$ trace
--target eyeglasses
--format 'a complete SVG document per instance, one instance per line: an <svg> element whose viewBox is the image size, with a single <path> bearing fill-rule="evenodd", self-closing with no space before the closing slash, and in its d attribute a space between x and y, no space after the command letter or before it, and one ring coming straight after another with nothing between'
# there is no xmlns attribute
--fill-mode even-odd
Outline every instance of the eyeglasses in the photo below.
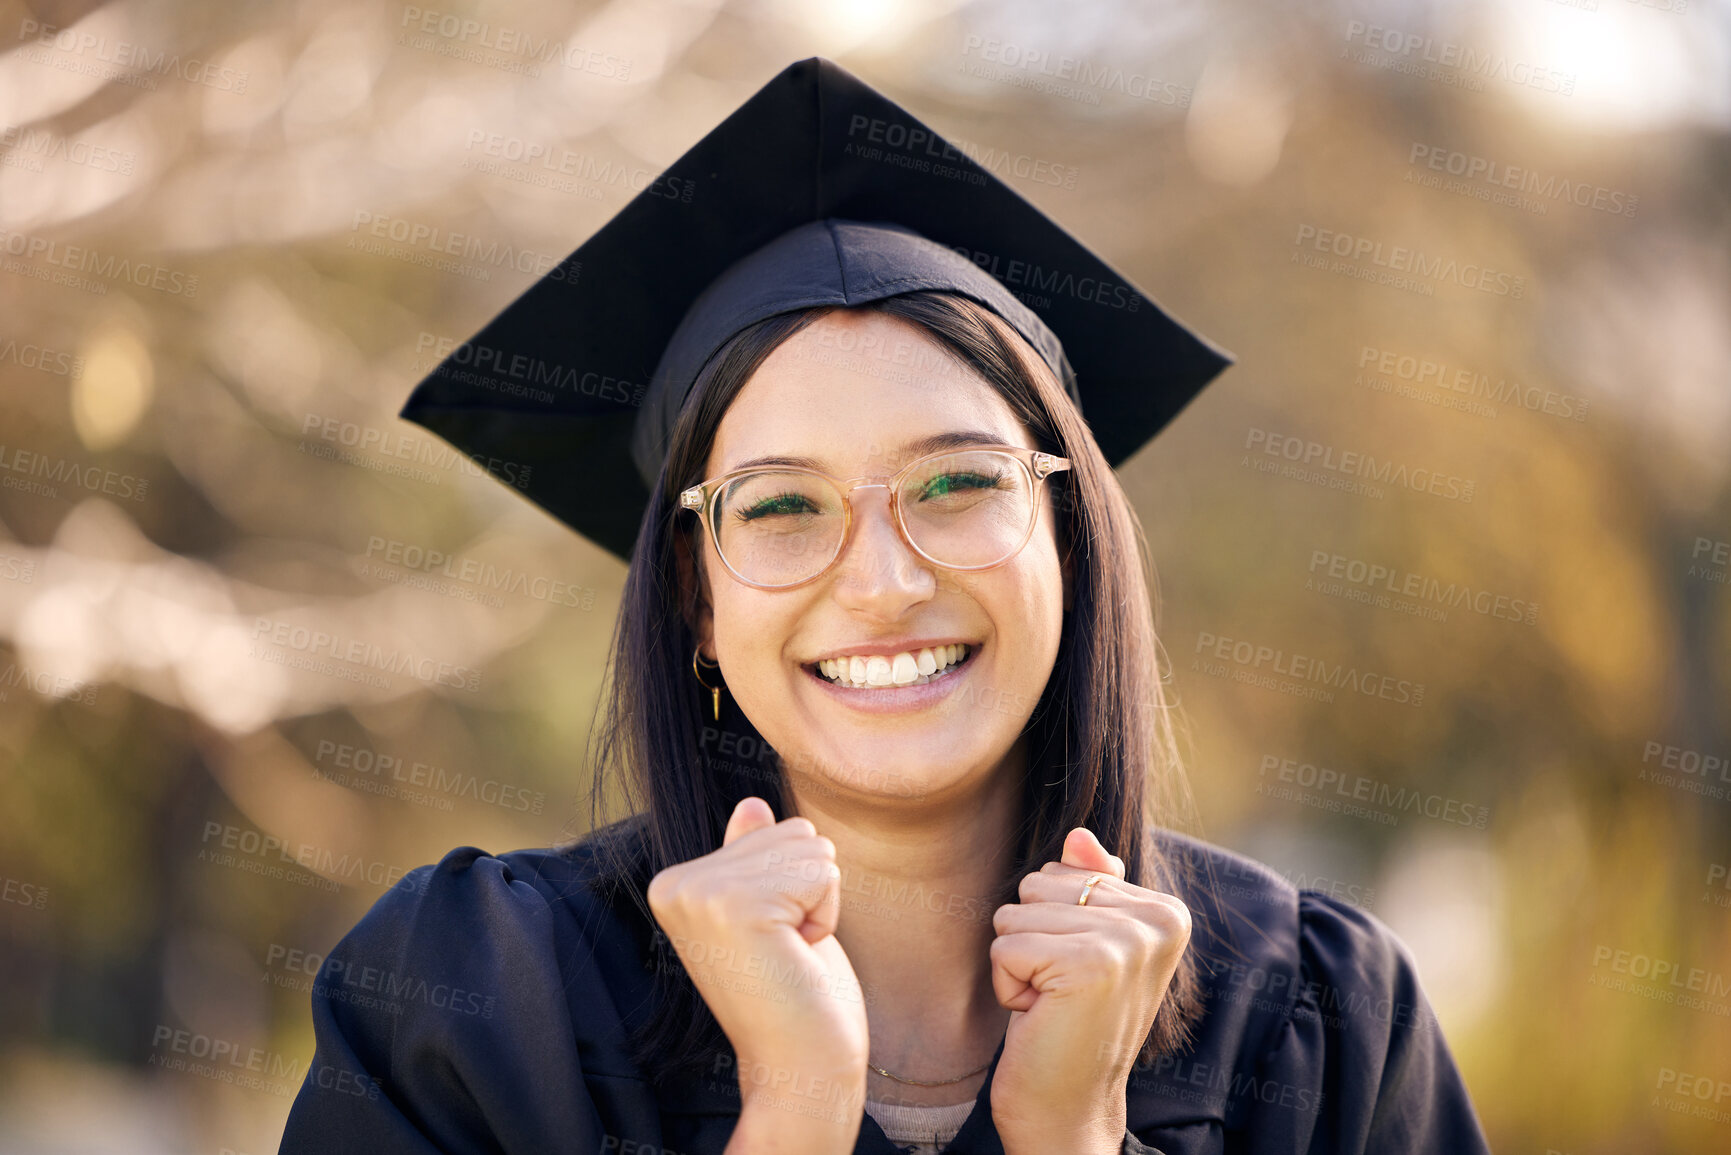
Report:
<svg viewBox="0 0 1731 1155"><path fill-rule="evenodd" d="M1030 540L1038 519L1037 484L1053 473L1072 468L1070 460L1030 449L1007 447L974 447L936 452L913 460L891 477L838 479L819 471L794 467L758 467L729 472L681 492L680 507L698 512L724 565L741 583L763 589L788 589L816 579L835 565L850 537L854 489L888 488L891 515L904 542L922 559L949 570L984 571L1008 561Z"/></svg>

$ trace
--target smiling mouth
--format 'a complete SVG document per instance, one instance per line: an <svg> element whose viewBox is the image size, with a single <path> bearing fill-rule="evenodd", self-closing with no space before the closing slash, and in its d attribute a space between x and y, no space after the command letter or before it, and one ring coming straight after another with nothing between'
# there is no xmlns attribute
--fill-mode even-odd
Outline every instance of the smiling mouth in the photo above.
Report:
<svg viewBox="0 0 1731 1155"><path fill-rule="evenodd" d="M856 682L846 677L832 677L815 663L809 663L805 669L812 677L844 689L859 689L866 692L875 689L906 689L910 686L923 686L928 682L940 681L971 661L981 648L962 643L962 657L928 674L917 674L912 681L896 682L890 674L891 681L875 681ZM879 678L885 676L879 666Z"/></svg>

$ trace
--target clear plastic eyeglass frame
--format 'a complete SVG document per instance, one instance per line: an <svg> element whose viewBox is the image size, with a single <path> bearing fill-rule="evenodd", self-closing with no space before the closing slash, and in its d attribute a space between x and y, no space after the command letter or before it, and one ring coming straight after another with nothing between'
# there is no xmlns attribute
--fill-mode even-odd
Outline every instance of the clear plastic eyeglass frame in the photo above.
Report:
<svg viewBox="0 0 1731 1155"><path fill-rule="evenodd" d="M723 474L680 492L679 508L696 512L704 524L716 553L732 577L746 586L768 590L790 590L810 583L827 574L844 554L851 539L853 516L852 491L862 488L887 488L893 522L904 545L931 565L956 572L977 572L995 568L1011 560L1030 540L1039 520L1038 485L1052 474L1071 469L1070 459L1020 447L997 445L968 445L940 450L914 459L892 476L843 479L815 470L789 466L756 466ZM995 562L973 566L954 566L933 558L915 543L905 523L899 501L900 486L916 469L935 459L971 452L989 452L1002 456L1026 475L1034 502L1026 531L1015 547ZM768 584L754 581L739 573L723 553L712 514L715 498L722 487L738 479L760 473L795 473L821 478L833 484L843 497L843 527L833 555L811 575L790 583Z"/></svg>

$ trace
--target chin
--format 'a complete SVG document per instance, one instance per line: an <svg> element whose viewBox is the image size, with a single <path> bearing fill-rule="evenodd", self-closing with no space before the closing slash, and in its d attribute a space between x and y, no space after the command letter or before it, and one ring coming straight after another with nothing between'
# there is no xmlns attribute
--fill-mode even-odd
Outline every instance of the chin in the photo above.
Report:
<svg viewBox="0 0 1731 1155"><path fill-rule="evenodd" d="M998 751L977 732L951 726L934 726L917 733L879 734L860 733L860 727L851 727L849 734L827 730L802 744L806 754L794 755L787 760L803 790L821 797L873 798L890 803L918 805L974 776L974 772L999 763L1016 736L1010 733Z"/></svg>

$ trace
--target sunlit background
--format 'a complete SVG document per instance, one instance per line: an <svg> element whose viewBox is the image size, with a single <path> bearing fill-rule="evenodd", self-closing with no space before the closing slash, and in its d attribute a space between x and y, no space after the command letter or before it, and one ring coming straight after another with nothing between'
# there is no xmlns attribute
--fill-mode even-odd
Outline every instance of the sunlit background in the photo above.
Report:
<svg viewBox="0 0 1731 1155"><path fill-rule="evenodd" d="M1409 944L1496 1150L1540 1154L1731 1151L1731 6L1699 0L1318 3L615 0L613 4L187 3L0 0L0 1084L0 1149L9 1152L273 1152L312 1043L307 991L320 958L400 874L466 843L501 852L579 833L586 744L624 569L491 477L429 454L445 447L394 416L417 380L788 62L830 56L949 137L1239 361L1121 474L1147 529L1160 577L1159 625L1186 718L1195 811L1166 820L1373 911ZM252 1085L165 1066L196 1035L265 1059ZM1292 675L1296 655L1393 687L1376 697ZM352 643L399 656L387 671L345 659ZM508 571L528 579L497 590L472 575Z"/></svg>

